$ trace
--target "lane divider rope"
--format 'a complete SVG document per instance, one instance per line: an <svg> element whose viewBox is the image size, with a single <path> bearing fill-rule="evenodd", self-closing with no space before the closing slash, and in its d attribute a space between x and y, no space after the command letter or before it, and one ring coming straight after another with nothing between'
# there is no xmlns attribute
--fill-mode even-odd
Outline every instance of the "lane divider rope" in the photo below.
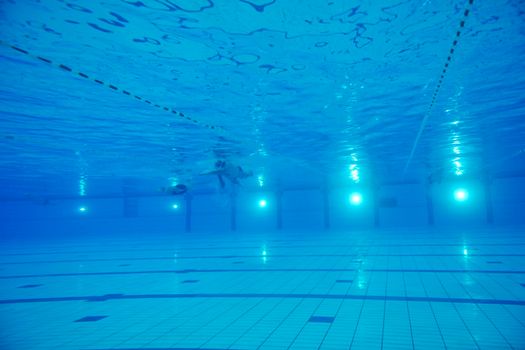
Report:
<svg viewBox="0 0 525 350"><path fill-rule="evenodd" d="M121 93L165 112L171 113L184 121L196 124L211 130L220 131L224 131L224 127L220 126L207 124L200 121L172 108L155 103L148 99L112 84L105 81L89 75L80 71L75 70L68 65L55 62L51 59L34 54L18 46L12 45L1 40L0 39L0 44L13 50L44 63L51 65L71 74L93 82L99 85L105 86L112 90L117 92L120 91Z"/></svg>
<svg viewBox="0 0 525 350"><path fill-rule="evenodd" d="M424 117L421 123L408 159L403 170L403 178L411 162L420 139L423 131L430 116L445 77L452 60L454 54L459 41L460 36L465 26L466 20L470 12L474 0L469 0L464 11L462 19L457 30L446 60L443 67L440 77L436 86L433 93L431 101L427 109Z"/></svg>

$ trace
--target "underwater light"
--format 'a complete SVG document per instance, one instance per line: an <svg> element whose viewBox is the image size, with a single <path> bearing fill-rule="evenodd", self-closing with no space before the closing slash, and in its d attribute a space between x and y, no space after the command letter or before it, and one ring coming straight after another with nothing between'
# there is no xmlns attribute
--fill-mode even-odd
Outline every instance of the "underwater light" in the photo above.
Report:
<svg viewBox="0 0 525 350"><path fill-rule="evenodd" d="M80 212L86 212L87 210L88 209L84 206L81 206L79 209Z"/></svg>
<svg viewBox="0 0 525 350"><path fill-rule="evenodd" d="M259 207L263 208L267 206L267 201L265 199L261 199L258 204L259 204Z"/></svg>
<svg viewBox="0 0 525 350"><path fill-rule="evenodd" d="M457 189L454 193L454 197L456 201L463 201L467 200L468 196L468 192L464 189Z"/></svg>
<svg viewBox="0 0 525 350"><path fill-rule="evenodd" d="M359 193L355 192L350 195L349 200L352 205L360 205L362 202L362 195Z"/></svg>
<svg viewBox="0 0 525 350"><path fill-rule="evenodd" d="M175 204L172 205L173 210L174 209L178 209L179 207L179 205L175 203Z"/></svg>

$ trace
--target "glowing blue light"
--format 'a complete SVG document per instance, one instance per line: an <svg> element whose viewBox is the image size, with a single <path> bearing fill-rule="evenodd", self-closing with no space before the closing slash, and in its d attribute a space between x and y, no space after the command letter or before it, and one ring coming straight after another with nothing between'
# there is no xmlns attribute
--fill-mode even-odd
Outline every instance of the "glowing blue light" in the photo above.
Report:
<svg viewBox="0 0 525 350"><path fill-rule="evenodd" d="M266 248L266 246L263 246L261 250L261 258L263 263L265 264L267 262L268 256L267 256L268 254Z"/></svg>
<svg viewBox="0 0 525 350"><path fill-rule="evenodd" d="M350 195L349 200L352 205L360 205L362 202L362 195L359 193L355 192Z"/></svg>
<svg viewBox="0 0 525 350"><path fill-rule="evenodd" d="M82 212L86 212L87 210L87 208L83 206L79 208L79 211Z"/></svg>
<svg viewBox="0 0 525 350"><path fill-rule="evenodd" d="M174 209L178 209L179 207L179 205L177 204L173 204L172 207Z"/></svg>
<svg viewBox="0 0 525 350"><path fill-rule="evenodd" d="M456 201L463 201L467 200L468 196L468 192L466 190L462 189L457 189L454 193L454 197Z"/></svg>
<svg viewBox="0 0 525 350"><path fill-rule="evenodd" d="M259 202L259 207L263 208L267 206L267 201L265 199L261 199Z"/></svg>
<svg viewBox="0 0 525 350"><path fill-rule="evenodd" d="M468 254L468 250L467 249L463 249L463 253L466 257Z"/></svg>

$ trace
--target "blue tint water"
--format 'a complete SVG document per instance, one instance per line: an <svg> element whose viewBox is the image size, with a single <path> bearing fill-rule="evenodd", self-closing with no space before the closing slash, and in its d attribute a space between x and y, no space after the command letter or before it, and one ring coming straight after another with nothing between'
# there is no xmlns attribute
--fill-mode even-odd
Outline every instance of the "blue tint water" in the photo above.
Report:
<svg viewBox="0 0 525 350"><path fill-rule="evenodd" d="M523 231L525 202L524 1L481 2L477 0L415 1L350 4L346 1L74 1L0 0L0 349L244 349L501 348L525 348ZM224 174L224 189L214 172L217 159L254 174L234 184ZM179 183L188 187L188 193L172 196L169 189Z"/></svg>
<svg viewBox="0 0 525 350"><path fill-rule="evenodd" d="M520 0L491 4L481 2L469 5L467 1L411 2L351 7L343 2L280 2L260 4L250 2L177 4L117 2L35 3L31 1L4 1L1 8L2 42L2 176L11 184L1 189L7 198L36 193L50 195L108 194L128 178L133 180L140 191L151 193L175 180L210 190L210 181L198 175L208 170L218 156L232 159L264 177L268 186L319 185L326 182L344 186L358 180L366 184L394 181L491 176L502 173L523 171L523 68L523 25ZM246 185L257 187L255 177Z"/></svg>

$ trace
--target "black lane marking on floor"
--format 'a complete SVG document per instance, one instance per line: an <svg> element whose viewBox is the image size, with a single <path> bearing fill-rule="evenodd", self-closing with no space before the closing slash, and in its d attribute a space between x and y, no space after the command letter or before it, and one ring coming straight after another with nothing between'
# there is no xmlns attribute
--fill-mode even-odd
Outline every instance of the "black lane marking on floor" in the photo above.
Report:
<svg viewBox="0 0 525 350"><path fill-rule="evenodd" d="M333 322L335 319L335 317L327 316L311 316L308 322L319 323L333 323Z"/></svg>
<svg viewBox="0 0 525 350"><path fill-rule="evenodd" d="M105 316L87 316L80 319L75 320L74 322L95 322L108 317L109 316L103 315Z"/></svg>
<svg viewBox="0 0 525 350"><path fill-rule="evenodd" d="M286 299L324 299L347 300L366 300L389 301L418 302L454 303L469 304L517 305L525 307L525 300L486 299L474 298L425 297L380 295L358 295L336 294L316 294L294 293L292 294L284 293L187 293L182 294L142 294L132 295L120 294L96 296L47 297L38 298L8 299L0 300L0 304L16 304L46 302L83 301L88 301L98 298L103 298L106 300L135 300L168 299L201 298L233 298L237 299L246 298L267 299L271 298Z"/></svg>
<svg viewBox="0 0 525 350"><path fill-rule="evenodd" d="M262 269L253 268L251 269L192 269L170 270L155 270L133 271L118 271L96 272L85 272L37 274L19 275L8 275L0 276L0 279L46 278L53 277L67 277L90 276L119 275L157 274L177 274L200 273L232 273L255 272L346 272L353 272L357 271L372 272L412 273L475 273L498 274L525 274L525 270L486 270L448 269L382 269L378 268L368 269L325 268L317 268L313 269L301 268L260 268Z"/></svg>
<svg viewBox="0 0 525 350"><path fill-rule="evenodd" d="M106 295L90 297L90 298L85 301L88 302L103 302L111 299L112 298L117 298L124 295L125 294L106 294Z"/></svg>
<svg viewBox="0 0 525 350"><path fill-rule="evenodd" d="M158 347L152 348L145 347L135 348L121 348L113 347L111 348L98 348L80 349L83 350L240 350L242 349L228 348L204 348L200 347L196 348L190 347L178 348L180 347L159 348Z"/></svg>
<svg viewBox="0 0 525 350"><path fill-rule="evenodd" d="M36 288L42 286L42 284L29 284L27 285L23 285L16 288Z"/></svg>
<svg viewBox="0 0 525 350"><path fill-rule="evenodd" d="M76 71L69 66L61 63L54 64L53 61L47 58L33 54L30 52L17 46L8 44L0 40L0 44L8 47L20 53L33 58L55 66L64 71L69 72L84 78L88 78L88 75L80 71ZM186 116L181 112L172 109L167 107L163 107L158 104L154 104L149 100L137 95L134 95L135 98L146 103L147 104L152 105L160 109L161 107L165 111L173 111L173 113L181 118L189 121L199 125L208 129L219 130L224 130L224 128L220 126L206 124L199 121L193 118ZM116 91L121 90L126 95L133 95L126 90L121 89L115 85L106 83L102 80L98 79L92 79L92 81L98 84L106 86L112 90Z"/></svg>
<svg viewBox="0 0 525 350"><path fill-rule="evenodd" d="M268 249L293 248L330 248L334 247L341 248L358 248L381 247L464 247L466 244L442 244L438 243L420 244L411 244L369 244L371 245L355 244L311 245L297 245L271 246L267 246ZM111 253L120 252L141 252L162 251L167 252L191 250L200 250L247 249L260 249L260 246L217 246L215 247L178 247L170 249L163 248L141 249L115 249L110 251ZM12 253L2 254L2 256L16 256L39 255L74 254L103 253L107 253L107 250L69 251L34 252L36 253ZM506 246L525 246L525 243L518 242L514 243L480 243L469 246L468 250L478 250L477 246L487 247Z"/></svg>
<svg viewBox="0 0 525 350"><path fill-rule="evenodd" d="M176 260L209 259L222 259L255 258L304 258L327 257L358 257L362 258L371 257L465 257L465 254L378 254L356 253L358 254L295 254L253 255L201 256L178 256ZM174 260L173 256L166 256L162 257L140 257L136 258L130 257L108 258L86 259L47 260L37 261L9 262L1 262L0 265L17 265L32 264L55 263L99 262L106 261L142 261L165 260ZM468 257L524 257L525 254L468 254ZM354 261L356 263L360 262L363 259Z"/></svg>

